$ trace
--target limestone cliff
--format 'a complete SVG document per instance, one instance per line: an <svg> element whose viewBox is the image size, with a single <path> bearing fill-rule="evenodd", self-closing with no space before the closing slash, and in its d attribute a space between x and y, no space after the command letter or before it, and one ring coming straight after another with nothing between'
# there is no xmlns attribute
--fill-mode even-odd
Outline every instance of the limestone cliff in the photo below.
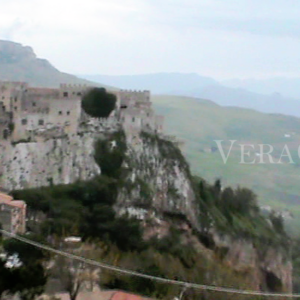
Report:
<svg viewBox="0 0 300 300"><path fill-rule="evenodd" d="M189 167L178 148L171 143L157 136L145 133L133 136L127 135L127 142L128 148L125 162L125 166L128 170L126 187L119 193L118 202L118 206L125 209L135 208L135 212L138 213L137 207L141 209L138 211L142 214L147 211L153 210L161 214L166 213L186 216L188 220L197 227L198 225L196 218L195 194L192 185Z"/></svg>
<svg viewBox="0 0 300 300"><path fill-rule="evenodd" d="M0 185L4 188L10 190L44 186L51 184L66 184L71 183L78 179L86 180L91 178L100 173L100 169L95 162L93 156L93 146L95 139L94 134L85 134L80 136L56 138L41 142L22 142L15 145L7 144L1 148L1 169Z"/></svg>
<svg viewBox="0 0 300 300"><path fill-rule="evenodd" d="M125 213L136 216L144 221L152 220L154 225L148 229L147 235L164 235L172 223L176 225L180 219L180 230L188 233L187 243L194 246L201 252L205 252L211 258L221 253L223 263L251 279L251 285L249 289L261 289L275 291L291 291L292 285L292 266L286 251L268 246L262 251L249 240L213 233L213 247L205 245L193 232L200 232L197 198L193 185L189 167L179 149L172 143L157 135L146 133L138 133L126 132L126 150L122 167L122 184L119 191L115 207L120 214ZM120 129L121 124L109 124L105 127L98 121L92 124L82 124L77 135L50 138L42 142L21 142L17 144L2 144L0 153L1 167L0 185L9 190L43 186L52 184L71 183L78 179L87 180L102 172L95 160L95 142L100 139L109 142L111 149L118 146L118 141L110 137Z"/></svg>

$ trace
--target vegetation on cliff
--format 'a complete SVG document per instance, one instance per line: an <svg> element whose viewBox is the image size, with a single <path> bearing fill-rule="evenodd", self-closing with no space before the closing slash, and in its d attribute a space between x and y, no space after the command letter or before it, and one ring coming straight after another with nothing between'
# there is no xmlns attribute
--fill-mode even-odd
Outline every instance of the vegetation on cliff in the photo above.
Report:
<svg viewBox="0 0 300 300"><path fill-rule="evenodd" d="M212 185L202 179L196 178L196 185L198 194L199 216L199 220L201 224L201 229L203 234L209 234L210 230L215 229L220 235L228 235L233 238L242 239L246 239L250 241L256 246L262 248L270 246L276 246L280 248L288 248L290 239L285 231L282 217L274 212L267 214L263 214L260 209L258 204L257 197L250 189L239 187L235 189L230 187L222 188L220 179Z"/></svg>

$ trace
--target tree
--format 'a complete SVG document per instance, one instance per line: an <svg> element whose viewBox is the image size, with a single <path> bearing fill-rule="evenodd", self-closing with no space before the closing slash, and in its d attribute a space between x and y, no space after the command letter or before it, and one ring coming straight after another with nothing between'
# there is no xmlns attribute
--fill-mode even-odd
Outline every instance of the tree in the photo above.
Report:
<svg viewBox="0 0 300 300"><path fill-rule="evenodd" d="M0 259L0 300L1 298L1 297L5 292L9 291L10 287L10 276L11 274L9 269L5 267L5 261L4 261Z"/></svg>
<svg viewBox="0 0 300 300"><path fill-rule="evenodd" d="M16 253L17 253L21 261L26 265L34 264L38 261L42 261L46 259L47 259L49 254L29 244L13 239L6 239L8 240L4 240L3 245L5 251L6 251L8 255L12 255ZM41 238L34 235L30 235L25 237L38 242L43 242L45 241Z"/></svg>
<svg viewBox="0 0 300 300"><path fill-rule="evenodd" d="M47 276L44 271L44 269L41 263L32 263L29 265L24 265L18 268L12 270L12 275L14 279L13 281L13 285L10 289L10 292L14 294L18 292L22 300L30 300L43 293L47 280Z"/></svg>
<svg viewBox="0 0 300 300"><path fill-rule="evenodd" d="M85 276L85 269L83 263L72 259L66 258L62 256L59 256L56 261L56 265L54 268L54 274L60 281L64 290L68 292L70 300L76 300L76 299L83 284L86 279Z"/></svg>
<svg viewBox="0 0 300 300"><path fill-rule="evenodd" d="M93 88L83 96L82 103L82 107L85 112L92 117L107 118L110 114L115 108L116 102L116 96L112 94L107 92L104 88Z"/></svg>

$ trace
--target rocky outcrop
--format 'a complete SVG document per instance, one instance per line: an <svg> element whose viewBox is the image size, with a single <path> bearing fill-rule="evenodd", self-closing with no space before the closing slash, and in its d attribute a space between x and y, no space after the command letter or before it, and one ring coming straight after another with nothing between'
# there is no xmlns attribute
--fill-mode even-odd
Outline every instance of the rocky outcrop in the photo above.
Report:
<svg viewBox="0 0 300 300"><path fill-rule="evenodd" d="M71 138L67 136L60 138L50 139L43 142L21 142L15 145L7 144L4 151L1 153L6 153L4 158L2 154L0 185L4 188L10 190L44 186L51 184L66 184L74 182L78 179L87 180L100 173L100 169L94 160L94 149L93 145L96 137L92 134L85 134L81 136L77 135Z"/></svg>
<svg viewBox="0 0 300 300"><path fill-rule="evenodd" d="M266 245L258 247L253 244L250 240L240 238L240 239L227 236L221 236L215 233L214 232L213 237L215 248L218 253L222 255L223 262L238 272L243 273L244 275L252 278L253 289L276 292L292 292L292 264L289 256L286 250L279 247L274 247Z"/></svg>
<svg viewBox="0 0 300 300"><path fill-rule="evenodd" d="M128 134L126 138L132 141L127 143L128 147L125 163L128 173L126 179L127 183L122 192L119 193L117 204L123 210L127 208L129 212L142 215L145 211L154 210L162 214L171 214L185 216L194 226L198 226L196 215L195 195L191 180L189 168L179 149L170 142L164 140L155 135L144 133L132 135Z"/></svg>

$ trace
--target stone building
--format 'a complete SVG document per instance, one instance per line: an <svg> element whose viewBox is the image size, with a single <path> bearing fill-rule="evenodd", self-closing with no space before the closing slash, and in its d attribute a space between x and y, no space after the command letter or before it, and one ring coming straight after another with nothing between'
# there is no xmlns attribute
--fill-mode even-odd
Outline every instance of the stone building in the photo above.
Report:
<svg viewBox="0 0 300 300"><path fill-rule="evenodd" d="M12 233L16 234L24 234L26 231L26 202L19 200L15 200L10 196L6 194L0 192L0 222L3 229Z"/></svg>
<svg viewBox="0 0 300 300"><path fill-rule="evenodd" d="M0 118L5 115L5 123L3 117L3 124L0 122L0 137L7 137L9 132L7 130L8 114L9 112L14 129L11 138L12 142L29 141L34 142L42 136L46 138L64 135L72 135L77 134L81 123L89 118L83 112L81 108L81 99L88 90L92 88L86 85L79 85L61 84L58 89L28 87L28 84L21 82L0 82L0 98L2 102L2 109L0 106ZM146 131L162 133L163 129L163 117L155 115L150 98L150 91L113 90L115 91L108 91L117 97L116 108L109 117L121 123L125 131L129 134L135 134L141 131Z"/></svg>
<svg viewBox="0 0 300 300"><path fill-rule="evenodd" d="M130 132L137 131L150 131L160 133L163 131L163 116L157 116L152 108L152 104L150 100L150 91L133 91L121 90L119 93L120 101L119 118L124 127L124 129Z"/></svg>
<svg viewBox="0 0 300 300"><path fill-rule="evenodd" d="M19 113L21 109L21 101L24 94L24 92L26 92L28 88L28 84L24 82L0 82L0 101L2 101L5 108L6 112L11 112L9 113L15 114Z"/></svg>
<svg viewBox="0 0 300 300"><path fill-rule="evenodd" d="M11 128L11 114L7 112L3 102L0 101L0 141L3 140L7 140L9 137L13 128Z"/></svg>

